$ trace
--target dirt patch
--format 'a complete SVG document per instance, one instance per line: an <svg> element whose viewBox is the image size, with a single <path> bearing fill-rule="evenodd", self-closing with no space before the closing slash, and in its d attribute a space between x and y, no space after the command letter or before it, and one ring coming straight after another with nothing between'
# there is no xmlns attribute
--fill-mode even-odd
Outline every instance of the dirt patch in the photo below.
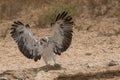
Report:
<svg viewBox="0 0 120 80"><path fill-rule="evenodd" d="M86 73L88 74L84 73L79 73L72 75L68 74L70 75L64 75L66 74L58 76L55 80L101 80L105 79L103 80L110 79L114 79L116 78L114 77L119 78L115 80L118 80L120 78L120 71L118 70L106 70L108 71L94 73Z"/></svg>
<svg viewBox="0 0 120 80"><path fill-rule="evenodd" d="M116 34L108 36L109 35L100 35L100 32L95 29L99 23L99 27L100 26L105 26L108 24L112 26L114 25L115 30L116 29L119 28L119 24L118 20L115 19L115 22L113 23L114 19L108 19L110 18L106 19L106 24L104 20L100 22L100 23L95 22L90 29L91 30L80 30L74 29L73 38L72 43L69 49L60 56L56 56L57 58L57 62L62 66L55 68L57 67L52 66L48 66L46 67L44 62L42 58L39 62L34 62L33 60L25 58L18 49L17 45L10 36L9 32L11 31L9 29L6 36L3 40L3 37L0 38L0 79L3 80L55 80L75 80L79 79L84 80L119 80L120 78L120 52L120 37L119 33L117 36ZM45 36L49 36L49 34L51 30L50 28L43 29L37 28L38 29L31 27L33 28L31 28L34 35L38 40L42 37ZM4 29L4 27L0 25L1 29L0 30ZM8 28L10 28L9 24L6 24ZM103 30L107 29L108 25L107 27ZM78 21L77 26L79 23ZM92 22L89 23L92 24ZM113 29L112 27L111 30Z"/></svg>

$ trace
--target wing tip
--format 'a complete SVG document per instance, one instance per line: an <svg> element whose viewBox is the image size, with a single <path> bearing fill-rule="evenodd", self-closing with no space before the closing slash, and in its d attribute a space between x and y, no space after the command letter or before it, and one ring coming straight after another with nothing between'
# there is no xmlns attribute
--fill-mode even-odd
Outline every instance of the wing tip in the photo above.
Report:
<svg viewBox="0 0 120 80"><path fill-rule="evenodd" d="M61 19L64 19L68 13L69 12L64 11L63 12L58 14L55 21L57 21Z"/></svg>
<svg viewBox="0 0 120 80"><path fill-rule="evenodd" d="M63 20L68 23L73 25L75 23L71 20L73 19L72 16L68 15L68 12L67 11L63 11L63 12L58 14L55 20L56 23L58 20Z"/></svg>

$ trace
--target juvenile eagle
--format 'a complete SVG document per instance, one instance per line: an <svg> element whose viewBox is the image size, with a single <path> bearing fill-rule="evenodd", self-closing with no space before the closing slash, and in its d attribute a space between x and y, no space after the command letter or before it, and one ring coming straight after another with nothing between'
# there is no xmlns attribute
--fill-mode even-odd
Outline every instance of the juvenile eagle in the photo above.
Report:
<svg viewBox="0 0 120 80"><path fill-rule="evenodd" d="M55 55L61 55L61 53L67 50L70 45L72 40L73 24L72 17L67 15L67 12L64 11L64 12L58 14L55 20L52 24L51 26L52 28L52 32L50 36L51 37L44 37L37 41L34 37L30 29L30 28L29 24L26 24L26 25L19 21L15 21L12 25L12 30L10 34L17 44L19 49L24 56L30 59L34 59L34 61L37 61L41 59L42 56L45 62L47 66L48 65L48 61L52 59L53 59L55 65L56 64L57 64L55 59Z"/></svg>

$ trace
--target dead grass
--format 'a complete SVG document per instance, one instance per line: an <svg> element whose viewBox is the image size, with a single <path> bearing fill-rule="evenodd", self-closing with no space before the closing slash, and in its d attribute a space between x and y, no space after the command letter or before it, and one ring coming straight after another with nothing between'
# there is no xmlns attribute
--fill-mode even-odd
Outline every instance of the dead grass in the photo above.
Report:
<svg viewBox="0 0 120 80"><path fill-rule="evenodd" d="M26 0L11 0L13 1L9 0L0 0L0 12L1 16L0 14L0 20L7 19L12 20L10 19L14 19L20 17L21 13L21 12L25 12L25 14L29 14L29 13L32 9L36 9L39 8L44 5L47 4L47 0L28 0L30 1Z"/></svg>
<svg viewBox="0 0 120 80"><path fill-rule="evenodd" d="M107 16L112 17L110 16L114 16L114 9L115 11L117 6L118 7L116 4L119 2L116 0L117 1L113 0L115 1L111 0L85 0L85 3L84 1L86 8L87 6L88 13L91 18L95 18L99 17L103 16L101 17Z"/></svg>
<svg viewBox="0 0 120 80"><path fill-rule="evenodd" d="M48 1L50 0L28 0L30 1L26 0L0 0L0 20L7 19L15 19L23 15L20 14L24 12L23 16L24 15L30 15L28 14L32 11L31 10L41 9L43 7L47 8L47 11L44 11L43 9L42 13L44 13L46 17L45 18L46 21L50 22L54 17L52 15L56 13L54 12L60 12L61 10L65 10L70 12L71 15L79 15L80 13L84 13L85 9L87 9L88 14L85 14L91 16L91 17L95 17L102 16L110 14L111 16L116 15L118 16L120 14L119 10L120 11L119 7L120 3L120 1L118 0L113 0L115 1L111 0L73 0L75 1L69 0L57 0L59 1L54 0ZM113 12L110 11L112 10ZM42 23L45 24L47 23ZM41 15L40 16L41 18Z"/></svg>
<svg viewBox="0 0 120 80"><path fill-rule="evenodd" d="M117 3L118 8L117 6L116 9L114 13L114 14L116 17L120 17L120 6L119 8L120 4L120 0L115 0L119 3Z"/></svg>
<svg viewBox="0 0 120 80"><path fill-rule="evenodd" d="M62 2L56 2L52 4L55 4L51 6L42 12L45 14L37 16L39 17L38 21L38 25L36 26L40 26L49 24L55 21L56 16L60 13L64 11L68 12L70 14L67 14L73 17L78 16L81 14L82 10L80 3L78 2L75 4L67 2L67 3L60 1Z"/></svg>
<svg viewBox="0 0 120 80"><path fill-rule="evenodd" d="M69 15L73 16L75 19L77 16L77 19L85 18L96 19L103 17L118 17L120 14L120 10L118 6L120 5L120 1L118 0L85 0L52 0L51 1L47 0L14 0L0 0L0 21L3 20L15 20L21 18L23 18L25 22L30 23L32 22L36 25L33 25L39 28L44 28L48 27L47 25L54 21L58 13L65 11L69 12ZM81 30L82 27L84 22L83 22L76 25L78 30ZM92 28L91 24L86 27L86 30L88 30ZM116 33L115 31L115 34L119 34L119 33L118 29ZM4 33L3 31L3 36L5 36ZM85 17L85 16L89 16L90 17ZM28 16L27 18L25 17ZM80 24L82 25L79 25Z"/></svg>

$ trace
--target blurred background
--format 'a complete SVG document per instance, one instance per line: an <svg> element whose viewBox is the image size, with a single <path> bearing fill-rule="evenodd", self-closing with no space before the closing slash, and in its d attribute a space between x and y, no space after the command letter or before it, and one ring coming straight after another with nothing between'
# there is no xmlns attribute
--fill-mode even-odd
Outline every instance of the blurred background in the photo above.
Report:
<svg viewBox="0 0 120 80"><path fill-rule="evenodd" d="M62 79L67 80L85 80L120 80L120 0L0 0L0 80L64 80ZM67 11L72 18L73 16L74 26L72 44L66 52L64 52L65 54L58 56L57 61L66 69L62 70L53 70L49 69L52 71L45 72L43 71L47 68L44 68L44 62L41 58L41 60L37 62L35 62L24 57L19 50L16 43L15 42L11 37L10 32L11 25L13 22L18 20L26 24L29 24L33 33L33 34L37 40L44 36L49 36L51 31L50 23L54 21L58 13L64 12L62 11ZM55 79L54 78L58 77L59 78ZM69 74L73 74L74 75L69 75ZM62 74L63 76L60 75Z"/></svg>
<svg viewBox="0 0 120 80"><path fill-rule="evenodd" d="M49 18L51 15L56 14L55 12L66 10L70 12L74 16L88 16L93 18L94 17L98 17L103 16L112 17L119 16L120 12L119 9L120 11L120 1L118 0L73 0L75 1L71 0L28 0L30 1L26 0L0 0L0 20L11 20L22 17L26 15L28 16L29 15L35 16L42 17L41 15L48 16L50 16L46 18L50 19ZM82 15L83 14L85 15Z"/></svg>
<svg viewBox="0 0 120 80"><path fill-rule="evenodd" d="M88 29L92 26L90 24L90 27L81 27L83 26L81 22L80 23L80 19L89 19L93 20L97 19L98 20L102 18L115 18L115 17L119 18L120 16L120 1L118 0L0 0L0 27L4 25L5 23L16 20L20 20L31 24L31 27L45 28L49 26L46 25L49 25L54 19L58 13L64 11L68 11L70 15L74 17L74 20L78 20L74 22L76 23L75 27L79 30L83 29ZM4 32L2 28L2 30L0 34L0 36L6 36L4 35L8 30L8 28L4 28ZM83 20L81 20L85 23L86 21ZM91 22L89 21L87 21L87 22ZM5 27L7 24L4 26Z"/></svg>

